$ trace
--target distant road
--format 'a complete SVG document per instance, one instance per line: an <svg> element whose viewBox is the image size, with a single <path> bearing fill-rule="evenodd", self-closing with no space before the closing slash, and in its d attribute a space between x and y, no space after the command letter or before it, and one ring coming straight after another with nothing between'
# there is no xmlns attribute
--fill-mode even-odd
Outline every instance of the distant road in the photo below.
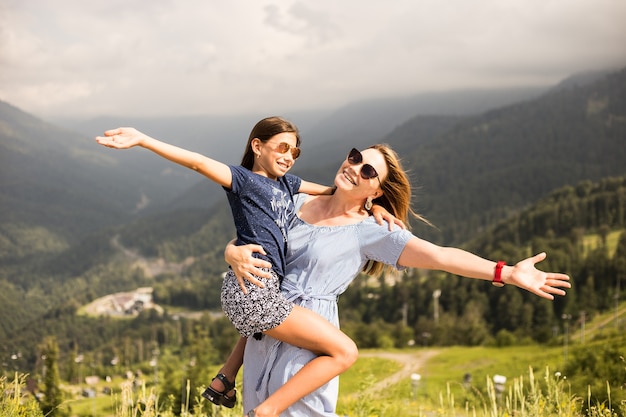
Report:
<svg viewBox="0 0 626 417"><path fill-rule="evenodd" d="M373 357L387 359L401 363L404 366L400 370L368 388L367 392L376 392L388 389L392 385L397 383L406 378L409 378L411 374L415 373L419 374L421 370L428 361L430 359L438 354L439 350L429 350L417 351L409 353L395 352L384 352L360 353L359 357Z"/></svg>

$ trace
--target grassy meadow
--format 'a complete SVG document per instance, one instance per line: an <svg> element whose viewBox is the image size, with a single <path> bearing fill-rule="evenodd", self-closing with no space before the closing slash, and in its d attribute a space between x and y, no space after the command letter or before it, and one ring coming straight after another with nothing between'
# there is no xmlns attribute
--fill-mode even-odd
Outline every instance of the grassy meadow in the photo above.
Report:
<svg viewBox="0 0 626 417"><path fill-rule="evenodd" d="M338 411L338 415L357 416L375 416L474 415L465 413L465 403L469 400L478 411L489 405L489 385L494 375L506 376L509 385L519 376L528 376L530 366L534 369L558 369L559 362L563 360L562 348L547 348L538 346L505 347L504 348L466 347L436 348L437 354L429 359L423 368L414 371L420 375L419 383L413 384L410 375L380 391L372 393L368 392L368 383L385 379L397 365L386 359L379 360L380 365L373 368L368 366L368 362L375 361L374 356L359 360L354 367L342 375ZM464 383L465 374L471 375L471 382ZM419 348L412 352L417 356L422 353ZM362 376L369 374L369 379ZM492 415L479 413L476 415ZM372 354L377 352L366 352Z"/></svg>
<svg viewBox="0 0 626 417"><path fill-rule="evenodd" d="M455 417L494 417L501 416L532 417L563 416L568 417L626 417L626 338L620 334L617 325L626 321L626 303L622 303L616 310L595 317L582 326L570 329L569 338L553 345L522 345L502 347L418 347L394 350L362 350L356 364L341 376L337 415L344 417L421 417L432 416ZM154 394L151 375L146 375L144 383L134 387L120 376L108 381L101 380L94 386L62 385L66 400L60 410L65 417L172 417L178 415L204 417L230 417L243 415L240 402L234 409L217 407L201 398L202 387L196 392L189 392L187 387L181 386L181 397L198 398L194 409L185 404L179 409L172 409L173 398L162 398ZM607 401L598 402L589 390L564 371L568 361L573 361L577 346L600 351L605 346L614 346L621 356L612 358L624 381L618 391L611 392L605 381L595 381L594 390L601 388ZM43 417L34 398L25 391L25 376L0 377L0 417ZM493 383L496 375L507 378L500 392ZM81 391L89 387L98 395L90 398L82 397ZM207 381L218 371L216 367L207 373ZM241 391L241 377L237 385Z"/></svg>
<svg viewBox="0 0 626 417"><path fill-rule="evenodd" d="M600 404L588 401L586 393L572 393L567 376L560 371L565 359L563 346L533 346L421 348L387 351L364 350L356 364L341 377L340 396L337 411L339 416L359 417L438 416L461 417L530 416L626 416L626 404ZM195 409L172 410L165 398L154 396L150 386L143 385L134 389L120 379L112 381L105 386L114 387L112 394L103 394L104 385L94 387L98 394L95 398L83 398L78 395L64 403L71 416L122 417L192 415L200 417L229 417L242 415L241 403L233 409L221 408L202 400ZM40 416L29 403L4 396L4 406L0 406L0 417L19 416L29 417ZM3 392L19 393L18 384L4 380L0 384ZM495 374L507 377L502 393L496 390L493 381ZM411 360L431 354L420 369L413 368ZM24 408L21 414L15 411L19 402ZM419 383L411 383L417 372L420 376ZM463 381L466 374L471 374L471 381ZM199 398L199 392L190 394ZM15 409L6 408L6 402Z"/></svg>
<svg viewBox="0 0 626 417"><path fill-rule="evenodd" d="M622 229L609 232L606 236L606 242L605 242L607 249L609 258L612 258L614 256L618 243L619 237L623 231ZM588 234L583 237L583 244L586 256L590 252L600 246L603 237L598 234Z"/></svg>

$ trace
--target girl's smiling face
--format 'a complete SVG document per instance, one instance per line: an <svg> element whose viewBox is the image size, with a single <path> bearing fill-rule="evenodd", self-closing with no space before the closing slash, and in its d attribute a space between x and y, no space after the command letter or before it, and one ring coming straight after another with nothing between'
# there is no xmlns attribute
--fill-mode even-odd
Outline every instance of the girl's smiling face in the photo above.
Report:
<svg viewBox="0 0 626 417"><path fill-rule="evenodd" d="M300 155L300 150L296 146L297 142L297 138L295 134L291 132L284 132L276 135L267 141L253 140L252 144L255 155L254 165L252 171L260 175L273 179L284 176L292 167L296 158Z"/></svg>

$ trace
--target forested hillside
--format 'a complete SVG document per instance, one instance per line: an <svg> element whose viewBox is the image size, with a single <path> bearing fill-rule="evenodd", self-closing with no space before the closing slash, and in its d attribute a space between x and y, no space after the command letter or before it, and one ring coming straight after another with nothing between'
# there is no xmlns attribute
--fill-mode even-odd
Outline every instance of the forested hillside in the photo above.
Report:
<svg viewBox="0 0 626 417"><path fill-rule="evenodd" d="M131 220L134 207L141 199L142 190L150 190L151 184L142 183L138 171L113 164L110 157L95 145L93 139L65 130L36 118L6 103L0 102L0 265L28 262L30 258L60 252L88 234L109 226L120 224Z"/></svg>
<svg viewBox="0 0 626 417"><path fill-rule="evenodd" d="M429 236L445 243L459 243L470 239L487 225L505 217L548 195L552 190L584 180L596 181L607 176L618 176L626 174L626 68L592 84L566 84L536 99L491 111L477 117L466 118L445 134L402 153L406 165L412 172L414 184L418 188L416 207L439 227L442 234ZM389 135L388 140L394 147L406 149L406 143L414 141L420 125L419 120L408 122Z"/></svg>
<svg viewBox="0 0 626 417"><path fill-rule="evenodd" d="M110 223L113 218L122 213L114 198L108 201L102 200L99 196L104 190L85 180L84 173L88 167L97 169L98 161L95 155L89 153L85 142L80 136L43 122L5 103L0 102L0 234L3 238L14 237L13 245L0 242L0 257L15 256L20 238L28 238L28 229L34 230L39 227L46 230L47 234L42 234L40 238L54 237L71 238L78 229L93 230ZM117 191L112 190L113 197L124 191L121 186ZM76 207L74 211L67 210L68 206ZM16 233L19 228L24 228L23 233Z"/></svg>
<svg viewBox="0 0 626 417"><path fill-rule="evenodd" d="M425 344L481 344L493 338L506 340L514 334L516 339L547 342L561 330L563 314L576 326L600 312L614 308L626 283L626 177L605 178L598 183L586 181L554 191L549 197L489 228L467 246L468 250L495 260L502 259L512 264L526 257L545 251L549 257L537 267L550 271L563 271L570 274L573 286L565 297L550 302L514 288L493 288L485 284L445 274L413 271L403 276L401 281L391 286L382 279L377 289L357 281L339 302L344 325L363 338L366 346L377 346L381 337L399 330L395 325L404 321L411 329L404 338L416 338ZM440 291L439 308L442 312L438 322L433 318L434 291Z"/></svg>
<svg viewBox="0 0 626 417"><path fill-rule="evenodd" d="M559 335L563 325L562 316L567 315L573 326L580 322L583 313L588 321L597 313L612 309L626 278L626 177L604 179L598 183L585 182L555 191L547 198L485 231L467 248L491 259L502 259L511 264L531 254L546 251L549 258L538 266L542 269L562 271L571 275L573 286L566 297L551 302L512 287L496 288L483 281L469 280L443 273L412 270L391 279L382 277L375 283L359 278L340 299L342 327L363 347L401 347L410 342L431 345L473 345L519 341L548 343ZM131 363L148 359L150 349L157 345L161 350L195 349L200 340L209 362L224 356L236 336L228 321L205 316L200 320L186 318L179 310L217 310L221 277L225 264L220 260L224 243L230 238L228 226L219 221L221 216L206 218L199 215L183 229L171 230L164 217L161 229L148 228L149 222L141 222L116 232L125 245L133 245L147 254L173 259L192 256L195 260L180 275L168 273L152 277L130 267L131 261L115 251L103 255L98 264L86 265L64 284L49 274L50 280L35 286L26 294L4 283L0 313L4 317L1 337L5 354L19 351L23 356L14 363L27 368L36 362L38 345L43 334L56 334L69 373L72 355L85 351L104 369L114 356ZM155 301L164 305L168 314L163 316L147 311L133 319L119 320L76 315L80 306L104 291L149 285L155 287ZM434 291L438 291L438 317L434 316Z"/></svg>

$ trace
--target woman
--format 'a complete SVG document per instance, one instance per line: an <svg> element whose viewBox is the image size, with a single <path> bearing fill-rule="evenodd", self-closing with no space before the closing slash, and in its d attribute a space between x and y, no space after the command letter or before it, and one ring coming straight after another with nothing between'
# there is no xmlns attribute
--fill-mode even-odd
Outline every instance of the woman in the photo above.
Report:
<svg viewBox="0 0 626 417"><path fill-rule="evenodd" d="M297 215L289 229L286 275L281 287L288 299L325 317L338 327L337 298L360 272L380 273L385 264L401 269L409 267L441 270L457 275L490 281L499 286L506 284L518 286L548 300L566 293L560 288L570 288L569 277L563 274L542 272L535 268L535 264L545 259L545 253L523 260L513 266L507 266L503 261L493 262L457 248L441 247L418 238L406 230L388 230L379 226L367 211L373 202L383 207L405 223L410 213L410 184L395 153L385 145L377 145L360 152L353 148L335 176L336 191L333 195L325 196L298 195L295 200ZM244 410L255 416L253 408L274 392L317 355L304 349L298 348L265 336L260 340L249 340L244 354ZM338 382L337 378L288 408L281 416L335 416ZM263 276L250 266L267 267L267 263L246 257L256 247L236 247L230 244L226 251L226 259L239 279L247 279L252 274Z"/></svg>
<svg viewBox="0 0 626 417"><path fill-rule="evenodd" d="M198 172L225 189L235 223L238 243L262 243L267 253L262 254L273 264L267 271L271 276L260 285L240 282L231 271L224 278L221 295L222 308L241 335L237 345L238 349L245 345L247 337L259 333L265 333L275 338L320 353L317 357L258 406L256 410L260 417L277 417L287 407L348 369L356 360L358 353L355 343L335 326L309 309L303 308L286 299L280 288L284 274L287 228L294 213L292 197L296 192L313 193L332 193L332 188L304 181L288 173L300 154L300 136L296 126L281 117L267 117L256 123L249 135L241 165L228 165L206 156L155 139L133 128L120 128L109 130L96 139L99 144L114 149L144 148L168 160ZM219 373L203 393L204 397L216 404L234 408L237 399L234 385L225 374Z"/></svg>

